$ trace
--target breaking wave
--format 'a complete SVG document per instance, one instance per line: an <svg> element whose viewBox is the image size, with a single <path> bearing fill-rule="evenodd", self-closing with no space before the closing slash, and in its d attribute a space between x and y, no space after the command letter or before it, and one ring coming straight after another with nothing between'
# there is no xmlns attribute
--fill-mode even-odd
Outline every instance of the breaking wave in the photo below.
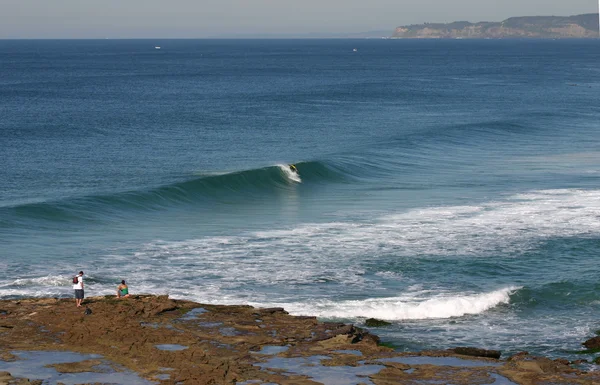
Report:
<svg viewBox="0 0 600 385"><path fill-rule="evenodd" d="M374 318L392 321L459 317L471 314L479 314L497 306L510 303L510 295L516 291L517 287L509 287L486 293L456 294L440 294L428 299L410 297L372 298L362 300L335 302L329 300L318 302L314 304L304 304L300 305L286 304L286 308L293 313L314 315L325 318L355 319L360 318Z"/></svg>

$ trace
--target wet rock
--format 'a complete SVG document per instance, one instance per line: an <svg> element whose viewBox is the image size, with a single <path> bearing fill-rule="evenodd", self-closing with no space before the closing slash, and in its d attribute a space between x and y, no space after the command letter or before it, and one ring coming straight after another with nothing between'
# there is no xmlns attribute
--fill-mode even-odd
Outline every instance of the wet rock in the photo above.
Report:
<svg viewBox="0 0 600 385"><path fill-rule="evenodd" d="M165 304L163 305L158 307L151 310L150 314L153 315L159 315L163 313L174 311L178 309L179 308L175 305Z"/></svg>
<svg viewBox="0 0 600 385"><path fill-rule="evenodd" d="M515 363L515 367L522 371L540 373L540 374L545 372L544 371L537 362L533 361L520 361Z"/></svg>
<svg viewBox="0 0 600 385"><path fill-rule="evenodd" d="M8 352L0 352L0 359L3 361L9 362L17 360L17 357L14 355Z"/></svg>
<svg viewBox="0 0 600 385"><path fill-rule="evenodd" d="M581 345L583 345L588 349L599 349L600 347L600 336L596 336L598 337L594 337L587 340Z"/></svg>
<svg viewBox="0 0 600 385"><path fill-rule="evenodd" d="M554 362L557 362L555 363L563 365L567 366L570 365L570 361L566 359L562 359L558 358L560 359L555 359Z"/></svg>
<svg viewBox="0 0 600 385"><path fill-rule="evenodd" d="M521 351L508 358L507 361L517 360L522 359L530 354L526 351Z"/></svg>
<svg viewBox="0 0 600 385"><path fill-rule="evenodd" d="M516 360L514 355L510 363L511 367L516 368L522 371L548 374L567 373L574 373L579 371L569 366L569 361L560 359L554 360L545 357L527 356L522 356Z"/></svg>
<svg viewBox="0 0 600 385"><path fill-rule="evenodd" d="M580 365L585 363L589 363L590 362L586 359L577 359L579 360L575 360L571 362L571 364L576 365Z"/></svg>
<svg viewBox="0 0 600 385"><path fill-rule="evenodd" d="M4 384L9 383L7 382L13 379L13 378L9 372L3 371L4 372L0 372L0 384Z"/></svg>
<svg viewBox="0 0 600 385"><path fill-rule="evenodd" d="M593 349L589 349L578 351L577 350L576 354L593 354L600 353L600 348L597 348Z"/></svg>
<svg viewBox="0 0 600 385"><path fill-rule="evenodd" d="M278 313L289 314L283 308L277 307L273 307L275 308L266 308L256 309L256 311L252 314L258 316L262 316L266 314L271 314Z"/></svg>
<svg viewBox="0 0 600 385"><path fill-rule="evenodd" d="M58 373L72 373L95 372L101 372L102 370L98 368L103 362L100 360L94 359L77 362L73 362L54 364L47 365L47 367L51 367L55 369Z"/></svg>
<svg viewBox="0 0 600 385"><path fill-rule="evenodd" d="M340 343L346 341L349 343L354 344L363 341L367 341L376 344L379 342L379 338L360 328L354 327L356 326L340 323L323 323L315 326L312 338L308 339L313 342L317 342L330 340L334 340Z"/></svg>
<svg viewBox="0 0 600 385"><path fill-rule="evenodd" d="M481 357L499 359L501 355L501 352L496 350L489 350L470 347L458 347L450 350L454 352L454 353L468 356Z"/></svg>
<svg viewBox="0 0 600 385"><path fill-rule="evenodd" d="M0 385L40 385L44 384L42 380L31 380L24 378L17 378L12 376L11 373L7 372L0 372Z"/></svg>
<svg viewBox="0 0 600 385"><path fill-rule="evenodd" d="M372 365L383 365L389 368L394 368L403 371L412 369L411 368L411 366L407 364L399 362L389 361L382 362L380 361L370 361L366 363Z"/></svg>
<svg viewBox="0 0 600 385"><path fill-rule="evenodd" d="M389 322L373 318L370 318L365 321L365 325L368 327L379 327L391 325Z"/></svg>

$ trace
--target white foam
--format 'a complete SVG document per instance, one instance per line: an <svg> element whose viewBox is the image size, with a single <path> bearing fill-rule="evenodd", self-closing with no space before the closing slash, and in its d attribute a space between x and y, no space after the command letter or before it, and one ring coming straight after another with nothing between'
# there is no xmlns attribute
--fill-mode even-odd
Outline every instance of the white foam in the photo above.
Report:
<svg viewBox="0 0 600 385"><path fill-rule="evenodd" d="M0 298L30 297L38 298L55 297L66 297L70 293L72 297L72 291L67 292L58 288L40 288L24 287L19 289L11 288L0 288Z"/></svg>
<svg viewBox="0 0 600 385"><path fill-rule="evenodd" d="M70 276L56 275L50 275L46 276L27 278L20 278L13 281L10 285L19 286L52 286L57 287L72 286L72 278L74 278Z"/></svg>
<svg viewBox="0 0 600 385"><path fill-rule="evenodd" d="M253 234L256 238L268 238L282 246L288 246L296 241L300 244L332 252L341 251L346 255L354 253L371 254L393 253L397 255L470 255L483 256L499 252L519 254L536 246L541 241L553 237L592 236L600 235L600 190L545 190L516 195L502 201L496 201L470 206L452 206L417 209L381 217L367 223L345 222L305 225L294 229L266 231Z"/></svg>
<svg viewBox="0 0 600 385"><path fill-rule="evenodd" d="M85 282L90 294L113 294L119 279L127 279L134 292L167 293L178 298L186 298L203 302L228 304L253 303L272 305L277 301L297 313L331 316L372 316L378 318L399 319L447 317L478 313L507 299L506 289L489 293L462 293L457 290L450 294L447 287L434 287L404 272L401 266L397 269L382 266L380 271L367 269L366 265L377 266L380 261L391 261L395 258L409 261L432 258L486 258L500 255L515 258L549 238L579 236L599 237L600 233L600 190L545 190L516 195L503 200L471 205L423 208L382 216L363 222L345 221L301 225L294 228L252 232L228 236L213 236L177 242L157 241L141 245L132 253L129 248L97 257L87 271L100 270L103 277L115 277L115 283ZM71 295L70 276L63 275L73 267L66 263L52 267L63 274L43 275L48 272L40 265L38 275L0 283L0 297L15 295L29 296L45 290L48 296L60 293ZM390 296L390 281L399 281L410 296L385 300L364 298ZM331 302L334 297L347 297L348 293L360 301L339 303ZM310 306L318 298L325 302Z"/></svg>
<svg viewBox="0 0 600 385"><path fill-rule="evenodd" d="M358 222L342 221L302 225L294 228L252 232L229 236L206 237L178 242L157 241L143 245L131 256L111 255L97 261L106 276L120 277L123 270L132 272L124 279L136 280L138 288L151 292L167 291L173 296L217 303L268 303L273 292L277 292L281 300L290 303L309 298L316 293L313 289L325 285L331 290L326 296L344 293L374 293L379 296L388 294L384 281L399 280L408 287L423 283L400 270L375 272L374 276L365 276L365 262L374 267L379 261L402 257L406 261L433 258L486 258L501 255L517 258L551 237L600 236L600 190L545 190L516 195L503 200L471 205L423 208L382 216L369 221ZM426 299L440 298L444 286L431 291ZM416 314L425 307L407 308L405 303L406 318ZM439 308L440 314L460 314L450 303L452 310L445 313ZM453 299L462 294L449 294ZM107 286L106 290L110 292L114 289ZM135 267L127 268L133 262Z"/></svg>
<svg viewBox="0 0 600 385"><path fill-rule="evenodd" d="M276 166L278 166L282 173L286 178L289 181L297 183L301 183L302 181L298 172L295 172L291 170L289 165L283 164L279 164Z"/></svg>
<svg viewBox="0 0 600 385"><path fill-rule="evenodd" d="M470 314L479 314L501 304L509 304L510 296L517 288L509 287L486 293L438 294L430 299L397 297L389 298L371 298L364 300L347 301L337 302L329 300L306 303L284 304L285 308L293 314L304 315L314 315L327 318L353 319L362 317L367 318L375 318L393 321L403 320L428 319L459 317Z"/></svg>

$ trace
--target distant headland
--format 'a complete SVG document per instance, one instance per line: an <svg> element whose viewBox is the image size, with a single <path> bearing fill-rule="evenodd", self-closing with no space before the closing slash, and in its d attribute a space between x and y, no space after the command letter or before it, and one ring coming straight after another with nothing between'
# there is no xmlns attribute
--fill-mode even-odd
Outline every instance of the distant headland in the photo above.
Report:
<svg viewBox="0 0 600 385"><path fill-rule="evenodd" d="M473 23L465 21L460 21L449 23L429 23L397 27L391 38L448 38L452 39L471 38L491 38L495 39L508 38L599 38L599 13L593 13L565 17L557 16L544 16L512 17L500 22L481 22Z"/></svg>

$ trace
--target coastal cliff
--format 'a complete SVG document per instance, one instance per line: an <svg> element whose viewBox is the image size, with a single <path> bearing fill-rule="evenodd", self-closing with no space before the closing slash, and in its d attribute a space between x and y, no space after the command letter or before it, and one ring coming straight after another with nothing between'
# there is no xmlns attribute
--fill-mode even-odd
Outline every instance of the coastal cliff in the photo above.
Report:
<svg viewBox="0 0 600 385"><path fill-rule="evenodd" d="M448 38L452 39L473 38L599 38L599 26L598 13L564 17L550 16L513 17L500 22L483 22L473 23L465 21L459 21L445 24L439 23L429 23L397 27L391 38Z"/></svg>

